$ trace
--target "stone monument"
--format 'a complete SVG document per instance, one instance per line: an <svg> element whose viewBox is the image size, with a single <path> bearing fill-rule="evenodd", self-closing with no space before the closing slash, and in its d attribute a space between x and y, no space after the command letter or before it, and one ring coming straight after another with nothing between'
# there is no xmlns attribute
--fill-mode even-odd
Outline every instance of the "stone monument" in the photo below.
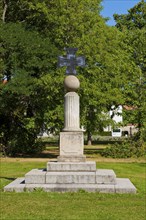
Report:
<svg viewBox="0 0 146 220"><path fill-rule="evenodd" d="M81 189L87 191L92 192L115 193L136 193L136 189L129 179L125 179L117 178L113 170L100 169L96 169L96 163L91 161L86 161L86 158L83 152L84 143L84 139L83 132L80 128L79 97L77 93L80 83L77 77L75 76L76 74L75 66L85 66L85 61L84 57L74 57L77 50L76 48L68 48L67 51L67 57L60 56L58 60L58 67L67 66L66 73L67 75L64 81L64 85L67 93L65 94L64 107L64 128L62 132L60 132L60 152L58 157L56 161L52 161L47 163L47 169L34 169L29 172L25 174L25 178L18 178L8 185L4 187L4 191L13 191L22 192L25 190L32 191L38 188L40 188L45 191L49 192L53 191L58 192L77 191Z"/></svg>
<svg viewBox="0 0 146 220"><path fill-rule="evenodd" d="M65 58L61 56L58 61L58 66L67 66L66 74L69 75L65 78L64 82L64 86L67 92L65 96L64 105L64 128L62 132L60 132L60 155L58 158L58 162L85 162L85 157L83 154L84 141L83 132L80 128L80 114L79 97L77 93L76 92L79 87L80 87L80 83L78 79L75 75L76 75L75 65L83 66L85 65L85 61L84 57L80 57L76 58L75 55L76 50L77 52L77 48L70 48L68 49L67 50L67 58Z"/></svg>

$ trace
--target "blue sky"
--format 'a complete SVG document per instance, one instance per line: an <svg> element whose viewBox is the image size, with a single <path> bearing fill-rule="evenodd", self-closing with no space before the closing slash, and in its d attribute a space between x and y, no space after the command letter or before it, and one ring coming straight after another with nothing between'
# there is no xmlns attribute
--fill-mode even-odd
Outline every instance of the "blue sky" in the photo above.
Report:
<svg viewBox="0 0 146 220"><path fill-rule="evenodd" d="M106 23L109 25L115 25L114 18L113 20L113 15L114 13L121 14L127 14L127 11L134 6L139 2L141 1L139 0L103 0L102 4L104 8L103 9L101 12L101 15L104 17L108 17L111 19Z"/></svg>

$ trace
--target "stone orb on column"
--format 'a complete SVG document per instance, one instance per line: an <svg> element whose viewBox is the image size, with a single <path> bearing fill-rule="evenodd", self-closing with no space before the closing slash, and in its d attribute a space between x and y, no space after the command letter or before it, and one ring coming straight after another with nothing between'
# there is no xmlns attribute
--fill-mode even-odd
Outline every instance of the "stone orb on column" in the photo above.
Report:
<svg viewBox="0 0 146 220"><path fill-rule="evenodd" d="M74 92L80 87L80 83L77 77L73 75L70 75L66 77L64 81L64 86L68 92Z"/></svg>

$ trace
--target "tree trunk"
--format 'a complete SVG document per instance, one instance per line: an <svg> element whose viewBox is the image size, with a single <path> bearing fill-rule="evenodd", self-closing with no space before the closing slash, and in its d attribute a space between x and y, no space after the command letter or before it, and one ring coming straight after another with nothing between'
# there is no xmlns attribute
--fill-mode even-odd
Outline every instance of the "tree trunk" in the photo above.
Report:
<svg viewBox="0 0 146 220"><path fill-rule="evenodd" d="M5 22L7 9L8 7L7 1L5 0L3 0L3 3L4 7L3 8L2 21Z"/></svg>
<svg viewBox="0 0 146 220"><path fill-rule="evenodd" d="M87 134L87 145L92 145L92 135L90 131L88 131Z"/></svg>

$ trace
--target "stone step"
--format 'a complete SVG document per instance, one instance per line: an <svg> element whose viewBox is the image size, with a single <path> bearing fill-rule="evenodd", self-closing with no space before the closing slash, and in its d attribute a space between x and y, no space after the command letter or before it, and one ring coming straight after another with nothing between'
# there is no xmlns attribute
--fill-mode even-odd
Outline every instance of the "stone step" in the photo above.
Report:
<svg viewBox="0 0 146 220"><path fill-rule="evenodd" d="M57 161L60 162L75 162L73 163L80 162L86 162L86 156L82 155L77 155L71 154L73 155L69 155L65 154L67 155L61 155L57 157Z"/></svg>
<svg viewBox="0 0 146 220"><path fill-rule="evenodd" d="M83 171L83 172L92 171L96 171L96 162L92 162L92 161L90 162L48 162L47 165L47 171L51 171L56 172L60 171L63 172L70 171L68 172L75 171L80 171L78 172Z"/></svg>
<svg viewBox="0 0 146 220"><path fill-rule="evenodd" d="M116 176L113 170L111 170L99 169L95 171L91 171L85 172L86 171L80 172L74 171L76 172L52 172L54 171L48 172L44 169L33 169L25 175L25 180L26 184L46 184L44 183L51 184L59 184L57 183L64 184L70 184L74 183L83 184L91 184L95 183L102 184L116 184Z"/></svg>
<svg viewBox="0 0 146 220"><path fill-rule="evenodd" d="M56 184L71 184L76 183L81 184L85 184L89 183L87 184L95 183L96 181L96 177L95 172L47 172L46 177L46 183L53 184L51 183Z"/></svg>
<svg viewBox="0 0 146 220"><path fill-rule="evenodd" d="M24 178L18 178L12 182L11 183L4 187L4 191L7 192L11 192L15 191L16 192L33 191L38 189L42 189L43 191L50 192L77 192L81 190L84 190L88 192L110 193L127 193L134 194L136 193L136 189L129 179L119 178L115 179L117 180L117 184L116 185L106 184L26 184Z"/></svg>
<svg viewBox="0 0 146 220"><path fill-rule="evenodd" d="M116 184L116 175L114 171L109 169L97 169L96 172L96 183L101 184Z"/></svg>
<svg viewBox="0 0 146 220"><path fill-rule="evenodd" d="M32 170L25 174L25 183L30 184L45 184L46 182L46 173L47 173L45 169L32 169Z"/></svg>
<svg viewBox="0 0 146 220"><path fill-rule="evenodd" d="M118 178L116 179L117 183L115 186L115 193L122 193L120 194L127 193L136 193L136 188L131 182L128 178Z"/></svg>

